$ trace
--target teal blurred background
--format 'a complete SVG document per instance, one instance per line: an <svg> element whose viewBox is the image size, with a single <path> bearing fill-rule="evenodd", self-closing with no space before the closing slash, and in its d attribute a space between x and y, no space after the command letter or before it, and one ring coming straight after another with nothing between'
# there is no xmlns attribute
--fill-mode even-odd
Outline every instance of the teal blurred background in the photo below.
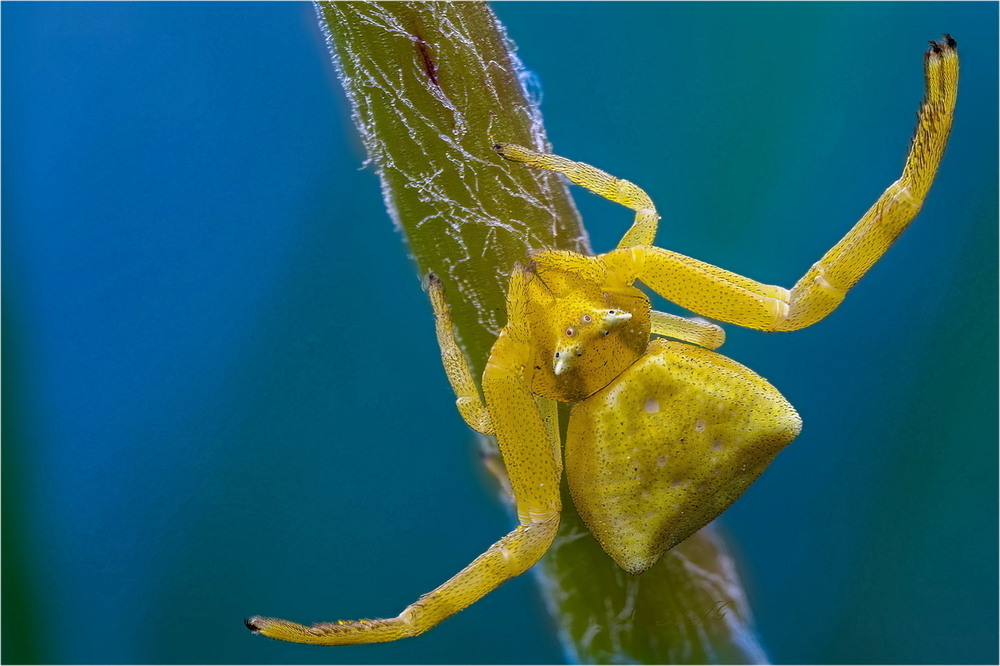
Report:
<svg viewBox="0 0 1000 666"><path fill-rule="evenodd" d="M4 4L2 8L3 422L3 661L89 663L546 663L564 659L529 576L515 580L424 637L396 644L326 649L281 644L249 635L240 620L254 612L309 621L392 615L456 571L509 529L511 522L477 463L472 437L458 417L436 353L431 313L400 234L393 229L354 130L312 7L304 4ZM676 3L503 3L494 7L543 90L542 108L556 152L592 163L646 187L664 216L658 243L760 280L788 286L834 243L900 173L922 91L921 60L927 41L949 31L958 41L963 68L956 125L938 180L917 222L829 319L793 336L728 329L727 354L768 377L800 410L804 433L721 521L739 555L762 641L774 662L997 663L997 652L997 5L993 3L694 4ZM596 250L610 249L629 222L627 212L586 193L576 193Z"/></svg>

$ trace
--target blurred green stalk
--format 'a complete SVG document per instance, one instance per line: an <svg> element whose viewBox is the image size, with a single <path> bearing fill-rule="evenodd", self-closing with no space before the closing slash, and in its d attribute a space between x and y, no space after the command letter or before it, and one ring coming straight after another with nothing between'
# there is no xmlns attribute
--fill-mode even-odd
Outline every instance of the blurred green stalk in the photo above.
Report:
<svg viewBox="0 0 1000 666"><path fill-rule="evenodd" d="M0 577L0 629L3 639L0 643L0 663L7 664L47 663L46 655L52 654L47 644L38 573L33 557L31 538L30 510L25 499L32 496L29 479L33 478L30 451L32 445L38 443L38 433L32 431L30 419L25 416L32 410L26 397L32 393L34 378L26 367L26 339L22 318L16 314L24 312L23 294L4 286L2 296L1 316L5 322L1 353L5 361L0 389L5 398L0 409L0 435L4 444L0 461L0 540L3 544L3 565Z"/></svg>
<svg viewBox="0 0 1000 666"><path fill-rule="evenodd" d="M510 166L491 150L495 140L549 150L538 108L527 99L519 77L523 71L503 28L485 3L320 2L317 9L370 161L376 165L390 217L405 235L421 276L432 270L445 283L458 337L475 375L481 375L492 344L505 322L504 296L510 269L532 249L553 248L589 253L588 238L564 183L554 174ZM636 578L619 569L587 532L564 490L564 512L557 542L534 571L569 658L584 663L760 663L767 659L751 624L750 611L732 559L721 537L709 526L664 556L651 570ZM505 481L494 444L487 443L487 466Z"/></svg>

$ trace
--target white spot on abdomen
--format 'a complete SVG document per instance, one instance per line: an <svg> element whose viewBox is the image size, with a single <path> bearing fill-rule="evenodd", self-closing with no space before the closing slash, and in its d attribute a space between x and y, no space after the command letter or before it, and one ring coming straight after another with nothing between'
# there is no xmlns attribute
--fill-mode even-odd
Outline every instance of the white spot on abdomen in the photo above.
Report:
<svg viewBox="0 0 1000 666"><path fill-rule="evenodd" d="M644 404L644 408L647 413L652 414L658 413L660 408L659 402L653 398L648 398Z"/></svg>

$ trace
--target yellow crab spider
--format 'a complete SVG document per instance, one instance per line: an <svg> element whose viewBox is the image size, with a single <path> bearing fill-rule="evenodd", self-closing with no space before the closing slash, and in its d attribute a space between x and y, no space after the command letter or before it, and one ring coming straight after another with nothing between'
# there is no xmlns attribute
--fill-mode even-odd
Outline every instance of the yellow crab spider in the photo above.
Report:
<svg viewBox="0 0 1000 666"><path fill-rule="evenodd" d="M645 571L666 551L715 518L736 499L800 430L800 416L773 386L747 368L713 351L723 343L722 330L714 324L651 311L649 301L633 284L638 280L666 299L705 317L764 331L789 331L809 326L829 314L917 214L932 183L946 145L957 95L958 61L954 40L948 34L925 54L925 94L903 172L850 231L790 289L770 286L652 245L659 218L649 197L638 187L588 165L511 144L498 144L494 149L507 160L563 174L585 188L635 211L635 221L615 250L595 257L560 251L536 252L526 266L514 266L507 296L507 322L493 346L481 383L482 397L453 334L450 313L440 281L431 276L428 284L444 366L463 418L475 431L496 435L516 501L518 526L449 580L392 618L303 625L257 616L245 621L250 630L279 640L326 645L384 642L421 634L535 564L551 545L559 523L563 458L572 499L591 532L616 563L633 575ZM572 404L564 449L557 428L556 401Z"/></svg>

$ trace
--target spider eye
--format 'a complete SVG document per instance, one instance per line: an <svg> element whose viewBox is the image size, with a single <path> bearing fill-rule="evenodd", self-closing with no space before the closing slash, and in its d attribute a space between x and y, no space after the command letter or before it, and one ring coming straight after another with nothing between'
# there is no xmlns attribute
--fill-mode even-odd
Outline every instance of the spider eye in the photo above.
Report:
<svg viewBox="0 0 1000 666"><path fill-rule="evenodd" d="M573 328L567 328L565 334L568 336L573 336L575 331L574 330Z"/></svg>
<svg viewBox="0 0 1000 666"><path fill-rule="evenodd" d="M604 329L603 334L604 336L608 336L610 332L611 331L605 330Z"/></svg>
<svg viewBox="0 0 1000 666"><path fill-rule="evenodd" d="M588 323L592 322L592 316L588 314L584 314L581 319L584 323Z"/></svg>
<svg viewBox="0 0 1000 666"><path fill-rule="evenodd" d="M616 313L616 311L614 310L609 310L608 313L610 315L615 315Z"/></svg>
<svg viewBox="0 0 1000 666"><path fill-rule="evenodd" d="M560 357L560 353L558 352L555 353L555 358L559 358Z"/></svg>

